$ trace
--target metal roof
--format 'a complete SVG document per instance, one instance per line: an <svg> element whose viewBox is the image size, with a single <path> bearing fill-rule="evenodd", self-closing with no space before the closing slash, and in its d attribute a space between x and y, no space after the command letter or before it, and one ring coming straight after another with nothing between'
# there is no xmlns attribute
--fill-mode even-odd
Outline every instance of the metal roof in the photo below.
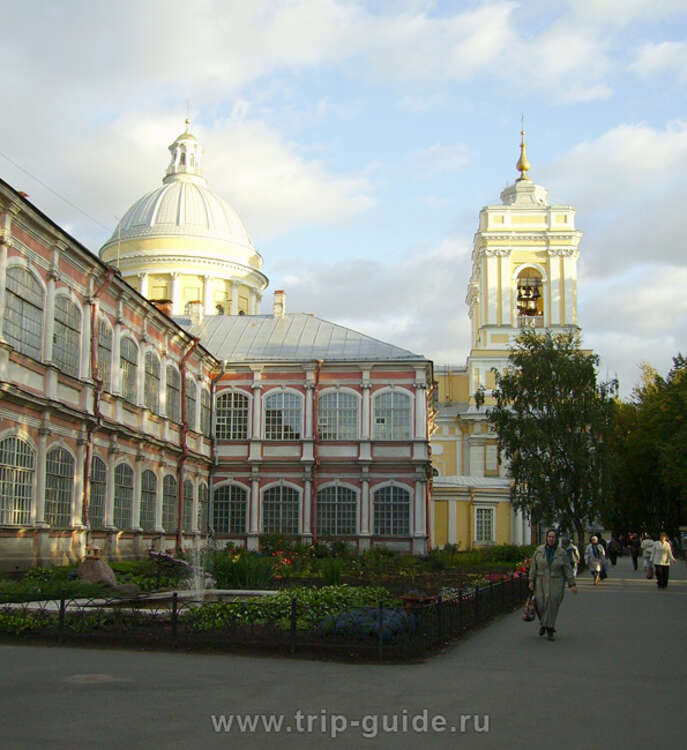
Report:
<svg viewBox="0 0 687 750"><path fill-rule="evenodd" d="M190 318L175 318L176 322L194 336L198 337L204 347L220 360L239 361L296 361L312 359L347 361L428 361L423 356L378 340L337 324L321 319L310 314L296 313L276 318L270 315L246 316L206 316L199 325L191 325Z"/></svg>

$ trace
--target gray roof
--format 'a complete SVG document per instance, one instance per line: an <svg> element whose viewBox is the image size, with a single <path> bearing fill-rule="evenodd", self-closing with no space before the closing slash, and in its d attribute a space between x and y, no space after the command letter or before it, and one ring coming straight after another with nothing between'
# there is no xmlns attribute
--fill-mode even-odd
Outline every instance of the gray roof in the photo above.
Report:
<svg viewBox="0 0 687 750"><path fill-rule="evenodd" d="M178 324L200 339L202 346L220 360L237 361L296 361L312 359L347 361L427 361L425 357L411 352L309 314L297 313L278 318L268 315L246 316L205 316L200 325L191 325L190 318L174 318Z"/></svg>

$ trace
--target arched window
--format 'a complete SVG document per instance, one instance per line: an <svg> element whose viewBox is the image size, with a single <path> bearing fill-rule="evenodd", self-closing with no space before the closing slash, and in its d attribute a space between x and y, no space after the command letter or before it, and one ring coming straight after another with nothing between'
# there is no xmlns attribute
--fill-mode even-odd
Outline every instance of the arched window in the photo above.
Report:
<svg viewBox="0 0 687 750"><path fill-rule="evenodd" d="M140 517L140 526L145 531L153 531L155 528L155 515L157 492L157 479L155 473L150 470L146 470L142 473L141 484Z"/></svg>
<svg viewBox="0 0 687 750"><path fill-rule="evenodd" d="M218 396L216 400L216 437L221 440L241 440L247 438L248 416L248 399L246 395L236 392L228 392Z"/></svg>
<svg viewBox="0 0 687 750"><path fill-rule="evenodd" d="M103 383L104 390L111 392L112 355L113 339L112 329L102 320L100 320L98 326L97 361L98 373L98 377Z"/></svg>
<svg viewBox="0 0 687 750"><path fill-rule="evenodd" d="M174 533L177 531L178 519L178 508L177 481L171 474L164 477L163 490L162 522L163 530L167 533Z"/></svg>
<svg viewBox="0 0 687 750"><path fill-rule="evenodd" d="M134 472L127 464L121 463L115 469L115 482L113 516L113 525L119 529L126 529L131 528L132 522L132 513L134 482Z"/></svg>
<svg viewBox="0 0 687 750"><path fill-rule="evenodd" d="M53 343L53 362L64 372L78 378L80 367L80 346L81 314L78 307L64 295L56 296L55 305Z"/></svg>
<svg viewBox="0 0 687 750"><path fill-rule="evenodd" d="M317 524L319 536L348 536L356 534L357 505L357 497L355 491L346 487L338 486L331 486L319 490L317 497Z"/></svg>
<svg viewBox="0 0 687 750"><path fill-rule="evenodd" d="M357 440L359 432L359 417L358 398L353 394L345 392L332 392L321 395L318 401L318 429L320 440Z"/></svg>
<svg viewBox="0 0 687 750"><path fill-rule="evenodd" d="M214 490L213 511L213 524L215 532L229 534L245 534L247 529L247 490L237 485L224 485Z"/></svg>
<svg viewBox="0 0 687 750"><path fill-rule="evenodd" d="M302 399L298 394L282 391L278 391L269 394L265 399L265 440L295 440L300 439L302 426Z"/></svg>
<svg viewBox="0 0 687 750"><path fill-rule="evenodd" d="M138 348L135 342L130 337L124 337L121 339L120 352L120 362L121 390L123 398L132 403L137 403L138 365Z"/></svg>
<svg viewBox="0 0 687 750"><path fill-rule="evenodd" d="M211 433L211 399L210 392L206 389L202 388L201 392L200 415L200 428L202 434L209 437Z"/></svg>
<svg viewBox="0 0 687 750"><path fill-rule="evenodd" d="M105 497L106 489L106 465L99 457L93 456L91 463L90 486L90 495L88 509L88 524L91 529L98 529L103 528L104 524Z"/></svg>
<svg viewBox="0 0 687 750"><path fill-rule="evenodd" d="M408 536L410 532L410 492L400 487L388 486L375 491L373 497L374 531L375 536Z"/></svg>
<svg viewBox="0 0 687 750"><path fill-rule="evenodd" d="M193 512L193 483L189 480L185 480L183 484L183 503L182 528L184 532L191 532L192 528Z"/></svg>
<svg viewBox="0 0 687 750"><path fill-rule="evenodd" d="M263 532L290 535L297 535L299 531L299 491L287 486L277 486L265 490L263 494Z"/></svg>
<svg viewBox="0 0 687 750"><path fill-rule="evenodd" d="M45 520L50 526L61 528L71 526L72 497L74 481L74 459L67 451L61 448L57 448L48 452L46 459L45 512Z"/></svg>
<svg viewBox="0 0 687 750"><path fill-rule="evenodd" d="M159 413L160 375L160 363L155 353L148 351L145 355L144 401L144 406L155 413Z"/></svg>
<svg viewBox="0 0 687 750"><path fill-rule="evenodd" d="M209 500L208 486L204 483L199 485L198 494L198 528L202 535L208 533L209 514L208 510Z"/></svg>
<svg viewBox="0 0 687 750"><path fill-rule="evenodd" d="M180 400L180 374L173 366L168 365L166 369L167 382L166 385L166 411L167 418L175 422L180 422L181 417Z"/></svg>
<svg viewBox="0 0 687 750"><path fill-rule="evenodd" d="M43 310L44 300L43 289L33 275L26 269L18 267L9 267L6 273L6 293L3 333L6 339L16 350L34 358L40 360L42 355Z"/></svg>
<svg viewBox="0 0 687 750"><path fill-rule="evenodd" d="M409 440L411 436L411 420L412 412L410 395L404 391L395 390L382 392L374 398L374 440Z"/></svg>
<svg viewBox="0 0 687 750"><path fill-rule="evenodd" d="M188 375L185 382L185 409L186 423L190 429L195 430L196 418L196 402L197 398L196 393L196 385L194 379Z"/></svg>
<svg viewBox="0 0 687 750"><path fill-rule="evenodd" d="M8 437L0 442L0 525L28 525L31 521L31 509L32 505L35 457L34 451L28 443L16 437Z"/></svg>
<svg viewBox="0 0 687 750"><path fill-rule="evenodd" d="M518 328L538 328L543 327L543 310L542 277L538 270L531 268L525 268L519 274L517 280L517 295L516 300Z"/></svg>

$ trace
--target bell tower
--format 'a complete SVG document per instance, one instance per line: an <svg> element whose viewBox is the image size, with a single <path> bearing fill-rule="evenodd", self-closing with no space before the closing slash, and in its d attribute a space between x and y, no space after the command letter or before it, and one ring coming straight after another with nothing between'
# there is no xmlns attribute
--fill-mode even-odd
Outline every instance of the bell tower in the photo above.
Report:
<svg viewBox="0 0 687 750"><path fill-rule="evenodd" d="M501 204L485 206L480 212L478 229L474 237L471 277L468 286L466 301L471 321L471 350L468 360L470 380L469 393L473 394L480 385L489 391L494 385L493 367L503 371L515 338L522 329L564 331L579 330L577 311L577 258L582 232L575 229L575 209L569 205L550 204L546 189L534 183L528 175L531 167L526 154L525 131L521 130L520 158L515 166L521 175L500 194Z"/></svg>

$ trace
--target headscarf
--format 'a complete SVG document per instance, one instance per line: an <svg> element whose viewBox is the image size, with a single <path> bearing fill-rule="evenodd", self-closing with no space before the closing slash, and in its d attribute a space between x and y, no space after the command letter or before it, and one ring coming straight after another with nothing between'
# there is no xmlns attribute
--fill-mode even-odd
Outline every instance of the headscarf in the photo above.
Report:
<svg viewBox="0 0 687 750"><path fill-rule="evenodd" d="M595 534L590 539L592 552L594 558L600 558L601 554L599 549L598 538Z"/></svg>
<svg viewBox="0 0 687 750"><path fill-rule="evenodd" d="M554 557L558 544L558 532L554 529L549 529L546 534L545 552L548 566L552 564ZM554 545L549 545L548 541L548 537L549 533L554 533L555 537Z"/></svg>

